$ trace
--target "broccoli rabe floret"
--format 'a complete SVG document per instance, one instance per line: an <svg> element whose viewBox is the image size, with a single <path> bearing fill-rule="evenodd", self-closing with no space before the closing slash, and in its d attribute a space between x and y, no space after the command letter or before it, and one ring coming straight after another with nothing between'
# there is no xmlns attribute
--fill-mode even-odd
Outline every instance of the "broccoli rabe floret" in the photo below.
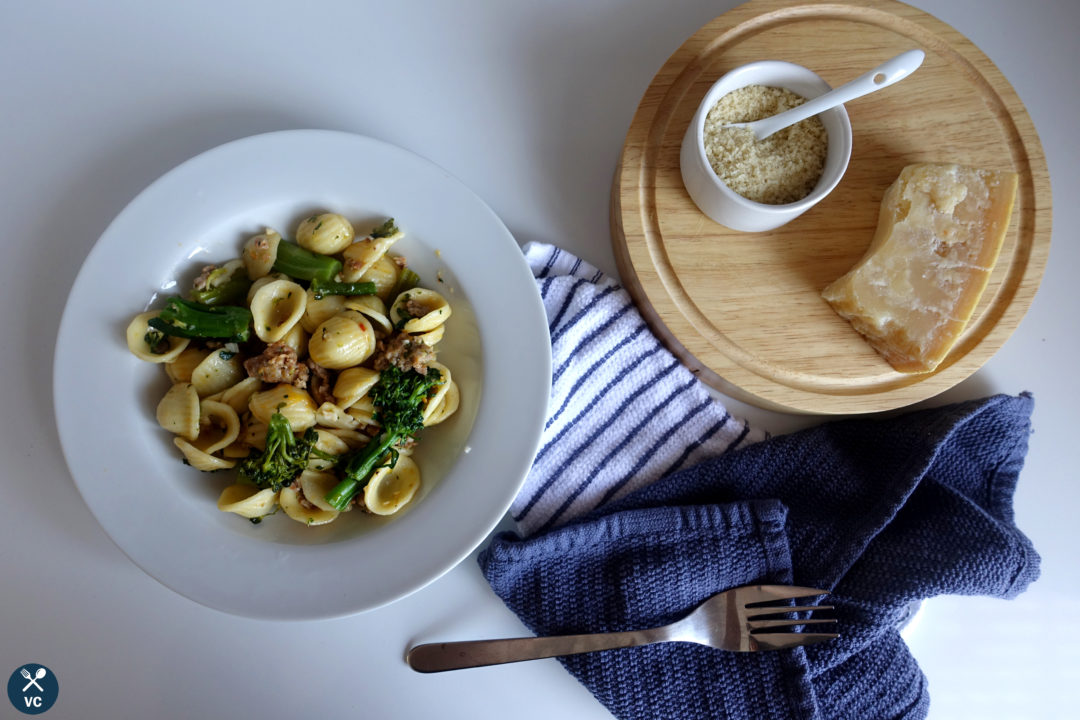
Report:
<svg viewBox="0 0 1080 720"><path fill-rule="evenodd" d="M291 484L295 479L307 466L312 455L328 461L336 461L337 456L326 453L314 447L318 440L318 433L312 428L307 429L301 438L296 437L287 418L279 412L275 412L271 417L267 430L265 451L251 455L240 463L239 472L239 481L276 491Z"/></svg>

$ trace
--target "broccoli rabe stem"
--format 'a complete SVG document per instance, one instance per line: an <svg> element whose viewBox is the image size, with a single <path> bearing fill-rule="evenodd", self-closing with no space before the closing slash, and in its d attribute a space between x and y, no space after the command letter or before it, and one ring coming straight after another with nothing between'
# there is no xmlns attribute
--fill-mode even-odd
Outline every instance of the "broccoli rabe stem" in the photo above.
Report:
<svg viewBox="0 0 1080 720"><path fill-rule="evenodd" d="M344 468L344 479L335 486L327 495L325 500L338 511L345 511L354 497L363 490L376 470L383 465L382 461L400 436L393 433L383 433L359 451L348 460Z"/></svg>
<svg viewBox="0 0 1080 720"><path fill-rule="evenodd" d="M148 325L166 335L190 338L207 338L222 339L229 342L246 342L250 336L251 313L247 308L235 306L210 306L176 297L170 297L156 318L150 319Z"/></svg>
<svg viewBox="0 0 1080 720"><path fill-rule="evenodd" d="M330 256L311 252L293 243L282 241L277 245L277 254L272 269L298 279L330 281L343 269L340 261Z"/></svg>
<svg viewBox="0 0 1080 720"><path fill-rule="evenodd" d="M236 305L244 302L248 291L252 283L247 274L242 269L235 271L229 279L216 286L190 290L190 296L193 301L208 305Z"/></svg>
<svg viewBox="0 0 1080 720"><path fill-rule="evenodd" d="M401 270L396 283L389 297L395 298L402 293L410 290L416 287L420 284L420 278L414 271L406 267Z"/></svg>
<svg viewBox="0 0 1080 720"><path fill-rule="evenodd" d="M374 282L357 282L353 283L329 281L316 278L312 280L310 286L314 299L318 300L330 295L342 295L347 296L370 295L375 294L377 290Z"/></svg>

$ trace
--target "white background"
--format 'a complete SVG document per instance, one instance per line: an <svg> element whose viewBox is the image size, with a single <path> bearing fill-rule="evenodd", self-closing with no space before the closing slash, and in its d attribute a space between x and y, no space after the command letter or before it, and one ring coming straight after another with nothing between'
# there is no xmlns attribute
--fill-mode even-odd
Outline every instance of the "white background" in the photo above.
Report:
<svg viewBox="0 0 1080 720"><path fill-rule="evenodd" d="M44 663L58 674L61 698L47 718L289 717L606 718L607 712L553 660L436 676L415 675L402 663L411 642L521 634L524 628L488 589L472 557L432 585L388 608L343 620L293 623L252 622L203 608L167 590L131 564L96 525L61 459L52 411L51 374L53 343L68 287L87 252L115 214L151 180L194 154L235 138L272 130L313 127L353 131L403 146L447 168L487 201L519 240L552 241L613 272L608 223L609 184L627 127L641 95L668 56L703 24L737 3L726 0L557 0L526 2L334 2L120 1L70 2L2 0L0 14L0 288L3 302L0 528L0 680L25 663ZM1054 195L1054 244L1042 288L1020 329L984 370L945 396L949 400L1030 389L1036 395L1035 432L1016 498L1017 519L1043 556L1043 577L1013 603L977 598L934 598L906 634L930 681L931 718L1071 718L1069 696L1080 680L1080 573L1077 566L1080 488L1076 471L1077 342L1080 167L1077 139L1080 3L1069 0L916 0L923 7L968 36L1000 67L1033 116L1049 161ZM808 421L731 404L775 433ZM20 716L0 698L0 717Z"/></svg>

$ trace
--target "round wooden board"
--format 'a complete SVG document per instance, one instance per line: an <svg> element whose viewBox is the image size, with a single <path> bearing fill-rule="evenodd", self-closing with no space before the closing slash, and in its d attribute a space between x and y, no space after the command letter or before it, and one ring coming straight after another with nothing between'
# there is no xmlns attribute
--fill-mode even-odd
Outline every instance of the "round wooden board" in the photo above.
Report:
<svg viewBox="0 0 1080 720"><path fill-rule="evenodd" d="M701 378L724 393L759 406L791 412L849 414L889 410L920 401L948 389L977 370L1002 346L1031 304L1050 252L1051 196L1046 161L1034 127L1018 96L991 61L954 29L919 10L892 0L851 0L827 3L753 0L711 21L676 51L655 77L635 113L614 179L611 209L613 244L620 275L654 331ZM1020 173L1018 195L1002 253L971 322L947 358L934 373L911 376L894 371L820 296L820 291L862 257L875 231L881 196L905 165L917 162L948 162ZM847 104L854 133L853 155L844 179L827 199L785 227L764 233L739 233L714 223L700 212L683 187L679 167L680 141L699 103L715 79L739 65L762 59L786 60L812 68L834 87L913 46L927 52L923 66L899 84Z"/></svg>

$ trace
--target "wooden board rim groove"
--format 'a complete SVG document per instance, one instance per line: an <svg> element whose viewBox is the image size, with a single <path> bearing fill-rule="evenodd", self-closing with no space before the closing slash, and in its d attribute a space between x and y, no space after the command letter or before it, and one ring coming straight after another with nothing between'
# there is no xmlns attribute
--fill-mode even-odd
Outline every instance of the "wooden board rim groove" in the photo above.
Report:
<svg viewBox="0 0 1080 720"><path fill-rule="evenodd" d="M841 413L873 412L905 406L944 391L977 370L1007 339L1027 310L1046 264L1050 234L1049 178L1037 133L1018 96L992 62L956 30L921 11L891 0L852 0L846 3L784 2L780 0L752 0L713 20L687 40L659 70L636 111L614 177L610 209L613 246L621 277L653 331L702 379L733 397L766 407L794 412ZM878 24L950 59L950 65L971 83L1008 138L1010 160L1021 177L1016 241L1005 277L983 300L980 314L971 322L953 352L935 373L916 376L897 373L884 364L879 375L848 385L843 379L819 377L804 381L803 374L776 366L742 349L712 323L690 295L672 267L659 226L662 209L655 200L656 184L649 181L649 172L655 176L662 145L679 105L719 51L734 41L760 33L795 18L826 18ZM685 320L699 337L688 338L720 351L718 355L699 360L670 324ZM642 278L640 273L655 273L660 287ZM1006 303L997 301L1002 292L1011 294ZM642 266L642 244L649 266Z"/></svg>

